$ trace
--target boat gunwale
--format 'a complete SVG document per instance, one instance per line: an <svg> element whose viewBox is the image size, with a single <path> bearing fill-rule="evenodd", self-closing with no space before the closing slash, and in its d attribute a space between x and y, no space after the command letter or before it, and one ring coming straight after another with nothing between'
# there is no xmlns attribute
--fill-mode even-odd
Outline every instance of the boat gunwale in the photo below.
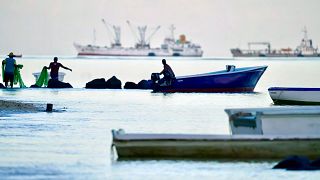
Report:
<svg viewBox="0 0 320 180"><path fill-rule="evenodd" d="M211 72L199 74L192 75L178 76L177 75L176 79L179 80L190 78L205 77L219 75L224 75L240 73L254 71L262 71L264 72L268 66L266 65L264 66L259 66L249 67L237 68L233 71L229 71L225 70Z"/></svg>
<svg viewBox="0 0 320 180"><path fill-rule="evenodd" d="M320 88L314 88L300 87L302 88L298 87L272 87L268 88L269 93L271 91L320 91Z"/></svg>

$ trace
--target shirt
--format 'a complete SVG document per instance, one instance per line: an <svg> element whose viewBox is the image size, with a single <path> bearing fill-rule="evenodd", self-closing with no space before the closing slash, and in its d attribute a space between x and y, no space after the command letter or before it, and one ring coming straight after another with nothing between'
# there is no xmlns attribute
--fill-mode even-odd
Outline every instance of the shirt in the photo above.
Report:
<svg viewBox="0 0 320 180"><path fill-rule="evenodd" d="M175 75L173 71L169 65L167 64L165 64L164 67L163 71L160 73L165 73L165 72L169 73L170 77L173 78L175 77Z"/></svg>
<svg viewBox="0 0 320 180"><path fill-rule="evenodd" d="M14 73L14 70L15 66L14 65L16 64L15 59L11 58L6 58L5 61L5 72L8 73Z"/></svg>

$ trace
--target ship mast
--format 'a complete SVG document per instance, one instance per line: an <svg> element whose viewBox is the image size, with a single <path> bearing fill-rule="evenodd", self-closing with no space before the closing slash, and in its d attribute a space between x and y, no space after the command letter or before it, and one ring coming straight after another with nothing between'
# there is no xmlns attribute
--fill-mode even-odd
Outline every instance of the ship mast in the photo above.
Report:
<svg viewBox="0 0 320 180"><path fill-rule="evenodd" d="M113 37L112 46L121 46L121 30L120 26L117 26L109 24L103 19L102 20L103 24L104 24L108 31L110 37L111 35L112 39ZM112 27L113 28L113 32L111 31L109 27Z"/></svg>
<svg viewBox="0 0 320 180"><path fill-rule="evenodd" d="M307 33L307 29L305 25L302 31L304 34L304 40L307 41L308 39Z"/></svg>
<svg viewBox="0 0 320 180"><path fill-rule="evenodd" d="M153 35L160 29L160 26L157 26L155 30L146 38L146 34L148 27L146 26L137 26L138 33L136 33L135 28L134 29L130 22L130 21L127 20L127 22L129 26L137 41L136 46L136 48L150 48L150 40Z"/></svg>
<svg viewBox="0 0 320 180"><path fill-rule="evenodd" d="M172 23L169 27L169 28L171 35L171 39L174 40L175 39L174 34L174 30L176 29L174 25Z"/></svg>

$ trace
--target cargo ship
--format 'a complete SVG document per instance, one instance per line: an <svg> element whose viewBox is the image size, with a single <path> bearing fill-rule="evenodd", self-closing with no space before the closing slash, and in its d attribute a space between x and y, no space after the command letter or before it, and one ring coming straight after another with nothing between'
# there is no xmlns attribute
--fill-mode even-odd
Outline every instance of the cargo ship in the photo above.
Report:
<svg viewBox="0 0 320 180"><path fill-rule="evenodd" d="M318 47L314 48L312 39L309 39L307 34L307 30L305 27L303 30L304 36L300 44L294 49L290 48L272 49L271 47L271 43L267 42L249 42L248 45L248 49L244 50L239 48L235 48L231 49L231 54L232 52L233 57L320 57L320 53L318 51ZM252 49L251 46L254 45L261 45L265 47L266 48L260 49Z"/></svg>
<svg viewBox="0 0 320 180"><path fill-rule="evenodd" d="M175 27L172 25L170 26L171 36L165 38L163 44L161 44L161 47L153 48L150 45L150 38L160 29L160 25L146 38L147 26L138 26L137 28L133 28L128 20L127 22L136 38L136 43L134 47L123 47L121 43L121 31L119 26L111 25L102 20L106 26L113 39L110 46L98 46L93 44L85 45L74 43L74 46L78 52L78 56L163 56L165 57L169 56L192 57L202 57L203 51L200 45L192 43L192 42L187 40L185 35L180 35L179 39L175 39L174 34ZM135 33L137 29L137 33ZM112 29L113 31L109 30Z"/></svg>

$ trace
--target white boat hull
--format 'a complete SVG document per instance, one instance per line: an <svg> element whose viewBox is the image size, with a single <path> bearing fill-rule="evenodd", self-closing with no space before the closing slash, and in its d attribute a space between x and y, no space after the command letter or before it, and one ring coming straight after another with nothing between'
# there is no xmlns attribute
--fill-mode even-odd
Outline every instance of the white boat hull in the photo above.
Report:
<svg viewBox="0 0 320 180"><path fill-rule="evenodd" d="M291 88L277 87L273 87L268 89L270 97L271 97L275 104L294 105L320 105L320 88Z"/></svg>
<svg viewBox="0 0 320 180"><path fill-rule="evenodd" d="M58 80L62 82L63 82L64 78L64 76L67 74L63 72L59 72L58 75ZM37 81L41 73L42 72L36 72L38 73L33 73L34 78L35 76L35 81ZM48 76L49 79L52 79L50 78L52 77Z"/></svg>
<svg viewBox="0 0 320 180"><path fill-rule="evenodd" d="M200 49L196 48L185 48L184 47L182 51L175 51L171 49L151 48L132 48L116 47L110 48L112 47L91 46L91 45L86 46L80 45L75 43L74 45L78 52L79 57L80 56L172 56L193 57L201 57L203 53L204 52Z"/></svg>
<svg viewBox="0 0 320 180"><path fill-rule="evenodd" d="M320 135L320 106L298 106L292 107L280 107L258 108L234 109L225 109L229 117L229 123L232 135L242 135L246 134L261 135L281 135L312 136L316 136Z"/></svg>

